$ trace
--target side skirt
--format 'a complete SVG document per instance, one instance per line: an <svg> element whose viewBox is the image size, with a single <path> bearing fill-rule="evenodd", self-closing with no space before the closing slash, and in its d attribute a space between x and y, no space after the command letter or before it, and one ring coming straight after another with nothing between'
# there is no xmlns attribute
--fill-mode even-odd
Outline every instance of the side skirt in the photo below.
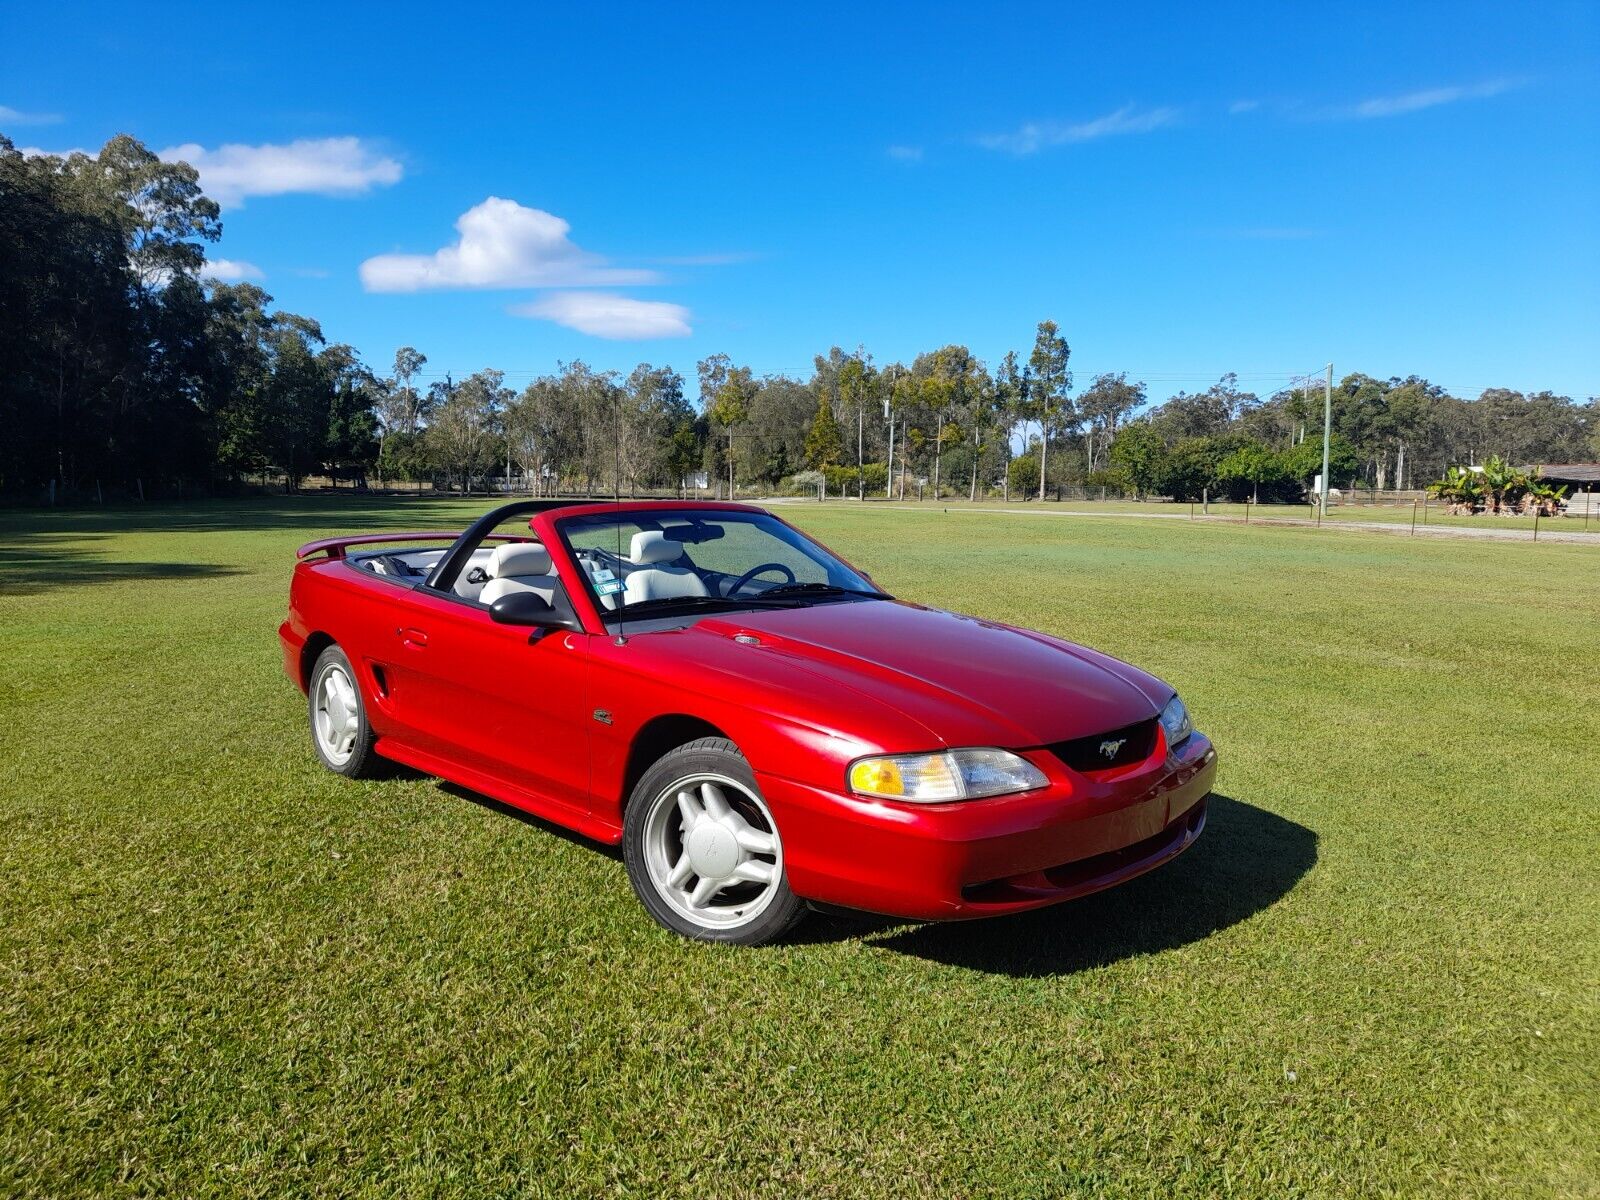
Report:
<svg viewBox="0 0 1600 1200"><path fill-rule="evenodd" d="M494 777L461 766L389 738L379 738L374 749L384 757L446 780L528 812L594 840L609 845L618 845L622 838L621 826L596 815L514 786Z"/></svg>

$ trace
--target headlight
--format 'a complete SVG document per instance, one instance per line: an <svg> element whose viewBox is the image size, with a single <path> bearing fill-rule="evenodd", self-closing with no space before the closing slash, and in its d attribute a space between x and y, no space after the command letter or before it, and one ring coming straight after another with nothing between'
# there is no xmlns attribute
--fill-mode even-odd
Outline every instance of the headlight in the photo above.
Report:
<svg viewBox="0 0 1600 1200"><path fill-rule="evenodd" d="M962 749L939 753L865 758L852 764L848 773L849 790L860 795L926 803L972 799L1026 791L1045 786L1048 782L1043 773L1027 761L1008 751L997 749Z"/></svg>
<svg viewBox="0 0 1600 1200"><path fill-rule="evenodd" d="M1179 698L1175 695L1163 709L1159 718L1164 731L1169 749L1175 749L1193 733L1193 726L1185 707Z"/></svg>

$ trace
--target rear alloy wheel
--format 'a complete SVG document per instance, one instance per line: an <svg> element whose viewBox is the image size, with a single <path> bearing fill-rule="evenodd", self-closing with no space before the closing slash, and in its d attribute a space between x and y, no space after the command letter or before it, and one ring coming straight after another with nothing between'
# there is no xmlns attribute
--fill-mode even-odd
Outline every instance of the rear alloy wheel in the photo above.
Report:
<svg viewBox="0 0 1600 1200"><path fill-rule="evenodd" d="M771 942L792 927L805 913L804 905L787 886L781 836L744 757L725 739L702 739L672 751L647 770L635 790L625 815L624 857L631 882L644 905L661 924L690 938L753 945Z"/></svg>
<svg viewBox="0 0 1600 1200"><path fill-rule="evenodd" d="M364 704L354 671L347 657L337 645L330 645L322 651L313 668L308 688L308 708L313 744L321 761L329 770L349 778L373 778L383 774L385 765L373 748L376 738L367 720Z"/></svg>

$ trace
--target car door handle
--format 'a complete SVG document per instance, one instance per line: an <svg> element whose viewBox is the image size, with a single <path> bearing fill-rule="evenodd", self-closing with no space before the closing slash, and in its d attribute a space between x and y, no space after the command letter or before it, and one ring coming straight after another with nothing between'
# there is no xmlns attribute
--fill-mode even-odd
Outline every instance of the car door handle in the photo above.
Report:
<svg viewBox="0 0 1600 1200"><path fill-rule="evenodd" d="M402 645L413 648L425 648L428 643L428 636L426 632L415 628L403 627L396 630Z"/></svg>

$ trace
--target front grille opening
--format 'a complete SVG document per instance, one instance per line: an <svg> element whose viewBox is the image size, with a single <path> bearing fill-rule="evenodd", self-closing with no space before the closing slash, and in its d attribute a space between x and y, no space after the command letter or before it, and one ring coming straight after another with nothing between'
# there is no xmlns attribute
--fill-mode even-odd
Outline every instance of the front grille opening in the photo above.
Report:
<svg viewBox="0 0 1600 1200"><path fill-rule="evenodd" d="M1144 721L1103 733L1050 745L1046 748L1070 768L1081 773L1097 772L1135 765L1147 759L1155 750L1159 719L1153 717Z"/></svg>

